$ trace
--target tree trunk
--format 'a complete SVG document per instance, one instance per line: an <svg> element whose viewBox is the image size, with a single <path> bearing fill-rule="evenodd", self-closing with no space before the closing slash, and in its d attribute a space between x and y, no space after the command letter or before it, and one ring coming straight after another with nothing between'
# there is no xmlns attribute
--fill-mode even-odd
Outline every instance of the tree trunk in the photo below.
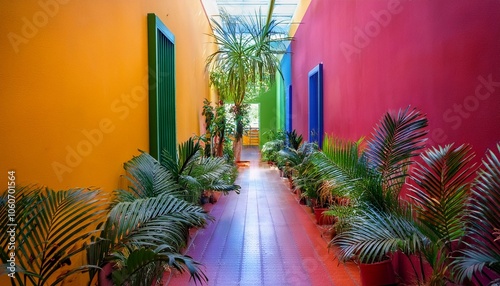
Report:
<svg viewBox="0 0 500 286"><path fill-rule="evenodd" d="M233 150L235 162L237 162L241 161L242 142L242 139L241 137L236 139L235 140L233 143Z"/></svg>
<svg viewBox="0 0 500 286"><path fill-rule="evenodd" d="M241 110L241 106L235 106L235 122L236 120L235 140L233 144L233 150L235 161L236 162L242 161L241 160L242 143L243 131L243 115Z"/></svg>

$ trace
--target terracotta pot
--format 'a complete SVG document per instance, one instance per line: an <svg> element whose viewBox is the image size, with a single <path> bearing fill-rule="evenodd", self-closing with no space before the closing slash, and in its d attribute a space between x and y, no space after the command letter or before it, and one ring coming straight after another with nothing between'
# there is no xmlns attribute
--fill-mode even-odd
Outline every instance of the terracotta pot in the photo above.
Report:
<svg viewBox="0 0 500 286"><path fill-rule="evenodd" d="M106 263L98 273L98 285L101 286L113 286L113 282L111 276L114 269L114 264L112 263Z"/></svg>
<svg viewBox="0 0 500 286"><path fill-rule="evenodd" d="M396 277L393 269L392 260L388 259L383 261L369 264L360 263L360 272L361 284L364 286L372 286L393 285L397 285Z"/></svg>
<svg viewBox="0 0 500 286"><path fill-rule="evenodd" d="M323 212L329 210L326 208L321 208L315 207L314 210L314 212L317 224L320 225L329 225L334 223L335 219L333 216L331 216L323 215Z"/></svg>

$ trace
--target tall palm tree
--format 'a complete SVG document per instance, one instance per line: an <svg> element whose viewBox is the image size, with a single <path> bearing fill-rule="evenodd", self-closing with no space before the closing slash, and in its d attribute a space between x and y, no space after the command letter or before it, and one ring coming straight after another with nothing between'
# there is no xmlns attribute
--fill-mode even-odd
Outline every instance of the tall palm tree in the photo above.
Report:
<svg viewBox="0 0 500 286"><path fill-rule="evenodd" d="M219 49L207 58L207 68L218 76L211 77L212 82L220 92L221 100L231 100L234 104L234 110L236 127L235 134L235 141L233 147L236 161L240 160L240 156L243 131L243 105L250 86L261 86L273 82L275 73L279 70L280 64L278 55L286 53L286 43L291 39L278 29L278 21L271 19L275 1L271 0L267 17L257 14L253 17L234 17L222 11L219 21L212 20L213 31L212 35L213 41Z"/></svg>

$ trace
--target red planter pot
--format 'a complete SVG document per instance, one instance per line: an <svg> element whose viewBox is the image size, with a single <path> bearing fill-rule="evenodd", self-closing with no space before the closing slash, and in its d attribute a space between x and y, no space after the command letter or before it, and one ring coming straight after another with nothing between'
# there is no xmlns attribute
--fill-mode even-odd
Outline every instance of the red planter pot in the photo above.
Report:
<svg viewBox="0 0 500 286"><path fill-rule="evenodd" d="M364 286L372 286L393 285L397 285L396 277L393 269L392 260L388 259L380 262L372 263L368 264L360 263L360 272L361 284Z"/></svg>
<svg viewBox="0 0 500 286"><path fill-rule="evenodd" d="M326 208L314 208L314 212L317 224L320 225L329 225L334 223L335 222L335 218L332 216L328 216L323 214L323 212L329 210Z"/></svg>

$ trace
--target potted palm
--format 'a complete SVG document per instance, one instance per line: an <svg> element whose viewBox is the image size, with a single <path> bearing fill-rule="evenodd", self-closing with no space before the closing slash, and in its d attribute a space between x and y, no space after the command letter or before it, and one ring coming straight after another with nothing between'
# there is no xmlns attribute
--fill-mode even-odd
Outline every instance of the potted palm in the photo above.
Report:
<svg viewBox="0 0 500 286"><path fill-rule="evenodd" d="M275 80L275 73L280 67L279 55L286 52L286 44L290 39L284 31L279 31L278 26L279 22L272 18L275 0L271 0L267 17L263 17L259 14L249 18L232 16L224 12L220 16L220 21L212 20L213 34L211 34L213 42L220 48L207 58L207 66L210 71L217 74L214 84L219 91L219 95L223 101L230 100L235 104L233 110L235 117L235 135L234 150L235 160L239 162L242 143L243 127L243 107L248 92L252 89L262 91Z"/></svg>
<svg viewBox="0 0 500 286"><path fill-rule="evenodd" d="M495 229L498 224L499 180L500 164L494 153L490 151L477 179L471 185L471 178L475 168L471 162L474 156L469 145L455 147L451 144L444 147L431 147L421 155L421 160L413 166L409 177L408 194L409 200L391 203L392 207L381 210L380 206L364 203L351 218L349 225L331 242L341 248L341 259L346 260L354 257L361 262L360 267L363 284L394 283L394 281L373 282L374 275L365 276L366 266L377 266L390 253L402 254L413 270L413 275L406 273L399 273L406 282L419 285L440 285L451 283L463 285L473 280L479 284L500 278L499 263L500 252ZM384 270L378 269L377 273L385 273Z"/></svg>
<svg viewBox="0 0 500 286"><path fill-rule="evenodd" d="M90 281L89 285L98 277L99 285L152 285L161 279L163 272L176 270L181 272L188 271L196 282L202 282L208 280L198 262L194 261L191 257L181 254L181 249L185 246L188 236L188 229L192 227L203 227L211 218L201 207L185 200L191 198L179 184L179 172L175 175L149 154L143 152L124 164L127 174L126 178L130 186L126 189L116 190L114 198L109 207L109 211L104 222L98 229L97 235L93 236L87 252L87 259L91 265L97 265L99 269L90 269L89 274Z"/></svg>
<svg viewBox="0 0 500 286"><path fill-rule="evenodd" d="M362 228L373 217L388 215L400 209L399 194L408 175L407 171L413 157L417 156L423 147L426 132L427 120L418 110L408 108L395 113L387 112L375 129L373 137L367 144L366 150L360 150L360 142L351 142L344 140L325 139L323 152L315 156L314 161L323 178L334 183L336 191L342 193L359 204L352 206L358 209L347 228L332 240L332 244L340 247L339 257L341 261L355 259L361 263L361 279L364 285L368 285L372 283L381 283L376 285L392 284L396 282L391 263L384 263L390 268L385 271L379 269L375 272L391 274L387 280L375 282L370 279L376 277L376 273L366 273L368 264L381 263L388 258L388 254L396 249L387 246L371 248L365 239L368 231Z"/></svg>
<svg viewBox="0 0 500 286"><path fill-rule="evenodd" d="M306 142L299 144L298 148L291 148L290 146L286 146L278 152L278 156L283 163L285 167L285 171L288 175L291 184L293 189L295 190L295 182L298 178L302 177L302 174L305 170L310 160L309 158L316 152L318 152L318 145L315 143Z"/></svg>
<svg viewBox="0 0 500 286"><path fill-rule="evenodd" d="M400 272L400 276L408 283L419 285L441 285L449 283L463 285L473 281L480 284L500 278L498 267L500 258L495 232L495 226L498 221L496 203L498 199L498 175L500 171L500 165L493 152L489 153L486 161L476 180L472 184L470 179L475 169L471 161L474 156L469 145L461 145L455 148L452 144L444 147L431 147L421 157L421 162L417 163L410 175L409 201L403 203L397 211L387 212L380 212L374 209L362 210L349 230L351 237L356 237L354 242L341 241L350 255L357 255L372 259L390 252L398 251L411 266L413 274Z"/></svg>

